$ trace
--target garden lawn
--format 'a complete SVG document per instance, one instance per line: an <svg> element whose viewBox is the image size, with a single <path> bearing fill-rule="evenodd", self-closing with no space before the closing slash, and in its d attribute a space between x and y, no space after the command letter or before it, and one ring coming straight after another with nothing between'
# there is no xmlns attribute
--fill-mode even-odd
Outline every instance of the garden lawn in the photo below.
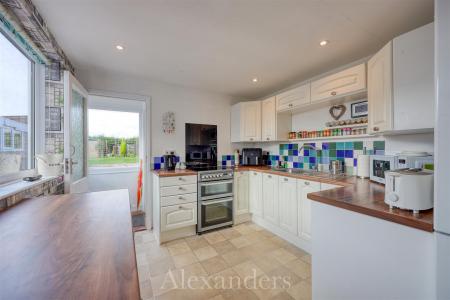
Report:
<svg viewBox="0 0 450 300"><path fill-rule="evenodd" d="M139 159L136 155L135 157L109 157L97 158L89 159L88 161L88 165L91 166L104 166L111 165L132 164L137 164Z"/></svg>

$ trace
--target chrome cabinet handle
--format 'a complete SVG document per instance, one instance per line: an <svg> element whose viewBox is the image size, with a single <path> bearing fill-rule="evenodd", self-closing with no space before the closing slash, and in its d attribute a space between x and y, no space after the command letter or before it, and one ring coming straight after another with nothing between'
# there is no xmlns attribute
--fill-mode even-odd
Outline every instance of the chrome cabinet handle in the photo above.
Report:
<svg viewBox="0 0 450 300"><path fill-rule="evenodd" d="M185 198L181 196L179 196L178 199L181 200L185 200Z"/></svg>
<svg viewBox="0 0 450 300"><path fill-rule="evenodd" d="M256 172L253 173L256 177L257 173Z"/></svg>
<svg viewBox="0 0 450 300"><path fill-rule="evenodd" d="M291 103L290 102L289 107L292 107L294 105Z"/></svg>
<svg viewBox="0 0 450 300"><path fill-rule="evenodd" d="M288 178L284 178L285 183L286 182L289 181Z"/></svg>
<svg viewBox="0 0 450 300"><path fill-rule="evenodd" d="M268 175L268 178L272 178L272 176L270 175Z"/></svg>
<svg viewBox="0 0 450 300"><path fill-rule="evenodd" d="M270 141L269 140L271 139L267 137L266 140Z"/></svg>
<svg viewBox="0 0 450 300"><path fill-rule="evenodd" d="M180 177L178 177L179 182L180 181L184 181L184 178Z"/></svg>
<svg viewBox="0 0 450 300"><path fill-rule="evenodd" d="M306 185L310 185L310 182L306 181L303 183Z"/></svg>
<svg viewBox="0 0 450 300"><path fill-rule="evenodd" d="M336 91L332 91L331 94L332 96L336 96L337 94L337 92Z"/></svg>
<svg viewBox="0 0 450 300"><path fill-rule="evenodd" d="M180 190L184 190L184 188L180 186L178 189Z"/></svg>
<svg viewBox="0 0 450 300"><path fill-rule="evenodd" d="M379 127L373 127L373 131L379 131Z"/></svg>

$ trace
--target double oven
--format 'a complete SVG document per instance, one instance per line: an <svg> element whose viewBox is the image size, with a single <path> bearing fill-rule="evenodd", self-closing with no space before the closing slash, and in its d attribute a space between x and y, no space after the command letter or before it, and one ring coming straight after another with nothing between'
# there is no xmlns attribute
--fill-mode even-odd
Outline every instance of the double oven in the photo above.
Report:
<svg viewBox="0 0 450 300"><path fill-rule="evenodd" d="M233 225L233 171L228 169L215 169L217 170L203 171L198 172L198 220L197 231L200 233L213 229Z"/></svg>

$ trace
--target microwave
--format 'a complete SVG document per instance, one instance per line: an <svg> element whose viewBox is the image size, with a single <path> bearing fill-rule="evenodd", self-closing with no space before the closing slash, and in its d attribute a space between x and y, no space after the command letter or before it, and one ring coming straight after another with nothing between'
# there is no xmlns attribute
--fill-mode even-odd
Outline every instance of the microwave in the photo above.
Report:
<svg viewBox="0 0 450 300"><path fill-rule="evenodd" d="M433 156L430 155L426 156L419 156L397 155L370 155L370 180L383 184L385 184L385 172L387 171L399 169L418 168L422 168L425 163L433 163Z"/></svg>

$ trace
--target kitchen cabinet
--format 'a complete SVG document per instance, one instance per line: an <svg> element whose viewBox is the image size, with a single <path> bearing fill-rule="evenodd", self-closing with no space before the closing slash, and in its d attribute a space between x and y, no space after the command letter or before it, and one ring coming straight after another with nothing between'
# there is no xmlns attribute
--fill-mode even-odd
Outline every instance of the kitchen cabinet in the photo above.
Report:
<svg viewBox="0 0 450 300"><path fill-rule="evenodd" d="M370 133L418 132L432 130L434 126L435 97L434 92L434 33L433 22L397 37L388 43L368 61L368 85L369 123L368 128Z"/></svg>
<svg viewBox="0 0 450 300"><path fill-rule="evenodd" d="M366 65L363 63L317 80L316 80L311 83L311 103L315 103L335 99L354 94L365 92L366 88Z"/></svg>
<svg viewBox="0 0 450 300"><path fill-rule="evenodd" d="M232 106L231 111L231 142L252 142L261 140L261 101L249 101L247 102L241 102L236 104Z"/></svg>
<svg viewBox="0 0 450 300"><path fill-rule="evenodd" d="M235 183L235 187L234 185L235 191L234 196L235 206L235 224L240 215L249 214L249 171L240 171L235 173L235 178L234 176Z"/></svg>
<svg viewBox="0 0 450 300"><path fill-rule="evenodd" d="M250 211L253 215L258 216L262 216L263 203L262 196L263 184L262 180L263 180L261 172L250 171L249 174L249 197Z"/></svg>
<svg viewBox="0 0 450 300"><path fill-rule="evenodd" d="M277 175L268 174L264 173L263 176L263 186L262 190L263 206L263 219L277 226L279 222L279 212L278 185L279 183Z"/></svg>
<svg viewBox="0 0 450 300"><path fill-rule="evenodd" d="M163 232L179 228L197 224L197 203L191 203L161 207L161 232Z"/></svg>
<svg viewBox="0 0 450 300"><path fill-rule="evenodd" d="M368 61L368 109L369 113L368 120L369 121L368 128L369 133L374 133L387 131L392 129L392 41L387 44Z"/></svg>
<svg viewBox="0 0 450 300"><path fill-rule="evenodd" d="M297 184L297 197L299 205L298 206L298 218L299 216L298 225L298 236L305 240L311 240L311 200L307 198L307 194L315 192L320 191L321 187L319 182L298 179Z"/></svg>
<svg viewBox="0 0 450 300"><path fill-rule="evenodd" d="M262 141L269 141L284 140L288 138L288 135L291 130L292 121L291 114L278 114L276 110L276 97L272 97L265 100L261 101L262 111L262 121L261 125L262 137Z"/></svg>
<svg viewBox="0 0 450 300"><path fill-rule="evenodd" d="M279 204L279 227L293 234L297 235L298 225L298 217L297 184L297 180L293 178L281 176L279 178L278 198Z"/></svg>
<svg viewBox="0 0 450 300"><path fill-rule="evenodd" d="M277 112L281 112L293 110L303 106L308 106L311 102L310 83L308 83L303 85L281 93L276 96L276 108Z"/></svg>

